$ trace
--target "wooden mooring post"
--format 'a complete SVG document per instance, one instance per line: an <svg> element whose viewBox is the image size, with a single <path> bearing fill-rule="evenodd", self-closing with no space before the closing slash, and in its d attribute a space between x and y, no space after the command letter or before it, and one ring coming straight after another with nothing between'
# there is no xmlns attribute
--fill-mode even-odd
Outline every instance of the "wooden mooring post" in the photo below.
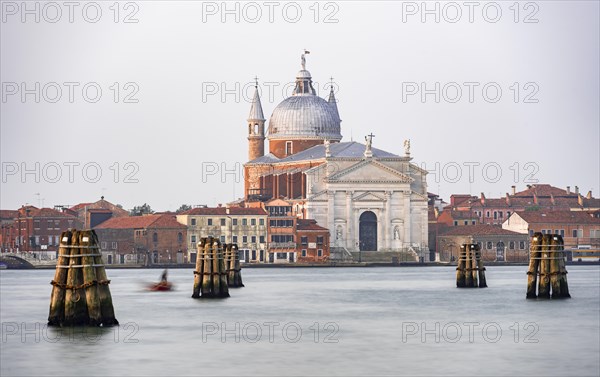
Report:
<svg viewBox="0 0 600 377"><path fill-rule="evenodd" d="M227 244L223 246L225 253L225 263L227 270L227 278L228 286L231 288L245 287L242 282L240 262L239 261L238 248L237 244Z"/></svg>
<svg viewBox="0 0 600 377"><path fill-rule="evenodd" d="M93 230L69 230L61 233L58 258L54 280L50 281L53 286L51 295L48 326L68 326L77 325L108 326L119 325L115 317L110 290L108 286L110 282L107 278L104 264L102 262L101 253L97 236Z"/></svg>
<svg viewBox="0 0 600 377"><path fill-rule="evenodd" d="M528 272L528 277L526 299L540 298L545 299L554 298L570 298L566 274L564 243L562 236L554 234L543 234L538 232L533 235L530 244L530 260ZM537 295L536 292L536 281L537 283Z"/></svg>
<svg viewBox="0 0 600 377"><path fill-rule="evenodd" d="M219 240L211 237L201 239L197 246L197 257L193 293L192 298L220 298L229 297L227 272L224 259L224 249Z"/></svg>
<svg viewBox="0 0 600 377"><path fill-rule="evenodd" d="M479 245L475 244L461 244L458 262L456 279L456 284L458 288L468 287L476 287L483 288L487 287L485 275L485 269L481 256Z"/></svg>

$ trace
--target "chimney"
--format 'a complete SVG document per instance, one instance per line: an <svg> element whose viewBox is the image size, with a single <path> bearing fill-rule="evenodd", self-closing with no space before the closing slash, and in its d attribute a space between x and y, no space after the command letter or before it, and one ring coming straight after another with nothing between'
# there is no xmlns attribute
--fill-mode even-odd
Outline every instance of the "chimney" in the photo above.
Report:
<svg viewBox="0 0 600 377"><path fill-rule="evenodd" d="M579 187L577 186L575 186L575 194L578 195L579 193Z"/></svg>
<svg viewBox="0 0 600 377"><path fill-rule="evenodd" d="M512 187L511 185L512 191L512 195L516 195L516 187L514 184Z"/></svg>
<svg viewBox="0 0 600 377"><path fill-rule="evenodd" d="M510 197L508 193L506 193L506 201L507 205L509 205L510 207L511 203ZM514 186L512 186L513 188L514 191Z"/></svg>
<svg viewBox="0 0 600 377"><path fill-rule="evenodd" d="M592 199L592 192L591 190L589 191L588 192L586 196L587 199Z"/></svg>
<svg viewBox="0 0 600 377"><path fill-rule="evenodd" d="M222 203L218 203L218 208L221 208L222 207Z"/></svg>
<svg viewBox="0 0 600 377"><path fill-rule="evenodd" d="M480 200L482 205L485 205L485 198L486 200L485 196L483 192L481 192L481 198Z"/></svg>
<svg viewBox="0 0 600 377"><path fill-rule="evenodd" d="M536 192L534 192L533 195L533 200L534 204L536 204L537 206L538 202L538 198Z"/></svg>
<svg viewBox="0 0 600 377"><path fill-rule="evenodd" d="M578 204L583 207L584 203L583 202L583 198L579 193L578 196Z"/></svg>
<svg viewBox="0 0 600 377"><path fill-rule="evenodd" d="M555 201L554 195L551 193L550 196L550 200L552 205L555 205L556 204Z"/></svg>
<svg viewBox="0 0 600 377"><path fill-rule="evenodd" d="M571 194L570 187L571 186L567 186L566 189L567 195L570 195Z"/></svg>
<svg viewBox="0 0 600 377"><path fill-rule="evenodd" d="M527 189L531 189L532 186L528 184L527 187Z"/></svg>

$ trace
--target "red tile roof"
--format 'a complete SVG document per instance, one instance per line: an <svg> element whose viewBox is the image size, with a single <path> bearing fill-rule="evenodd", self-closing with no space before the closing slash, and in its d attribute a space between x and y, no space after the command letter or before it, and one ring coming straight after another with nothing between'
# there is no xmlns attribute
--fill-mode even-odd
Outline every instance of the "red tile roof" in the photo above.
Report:
<svg viewBox="0 0 600 377"><path fill-rule="evenodd" d="M239 216L248 215L259 215L266 216L267 212L262 208L255 207L251 208L239 207L218 207L208 208L203 207L199 208L195 208L181 213L181 215L195 215L204 216L209 215L216 216L239 215ZM227 208L230 211L227 214Z"/></svg>
<svg viewBox="0 0 600 377"><path fill-rule="evenodd" d="M583 211L543 211L521 211L516 213L525 221L528 223L552 223L575 224L595 224L600 225L600 219L594 217L588 213Z"/></svg>
<svg viewBox="0 0 600 377"><path fill-rule="evenodd" d="M525 196L533 196L534 194L538 196L550 196L551 194L555 196L564 196L568 195L566 190L561 189L547 184L536 184L523 191L517 192L514 196L520 197ZM573 192L571 195L577 196Z"/></svg>
<svg viewBox="0 0 600 377"><path fill-rule="evenodd" d="M103 222L94 229L132 229L155 228L179 228L186 229L185 225L179 223L173 215L147 215L143 216L122 217L112 218Z"/></svg>
<svg viewBox="0 0 600 377"><path fill-rule="evenodd" d="M70 209L74 211L79 211L77 210L83 209L87 206L91 205L93 203L80 203L76 205L69 208Z"/></svg>
<svg viewBox="0 0 600 377"><path fill-rule="evenodd" d="M458 226L447 228L439 235L442 236L464 236L487 235L516 235L523 236L523 234L516 232L504 229L500 226L492 225L468 225L464 226Z"/></svg>
<svg viewBox="0 0 600 377"><path fill-rule="evenodd" d="M52 218L62 217L65 218L76 218L75 216L50 208L39 208L32 206L26 206L19 209L18 212L22 218L29 216L29 217ZM27 215L27 210L30 212ZM18 217L18 215L14 217Z"/></svg>
<svg viewBox="0 0 600 377"><path fill-rule="evenodd" d="M297 222L297 230L300 231L324 231L328 232L329 230L317 224L316 220L308 219L298 219Z"/></svg>
<svg viewBox="0 0 600 377"><path fill-rule="evenodd" d="M19 211L15 210L0 210L0 219L6 220L9 219L11 220L18 217L18 215Z"/></svg>

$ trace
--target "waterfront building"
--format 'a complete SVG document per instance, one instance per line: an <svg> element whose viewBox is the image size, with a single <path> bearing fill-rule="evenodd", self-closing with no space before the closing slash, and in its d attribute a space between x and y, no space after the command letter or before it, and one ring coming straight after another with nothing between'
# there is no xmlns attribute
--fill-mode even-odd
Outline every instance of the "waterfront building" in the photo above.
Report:
<svg viewBox="0 0 600 377"><path fill-rule="evenodd" d="M195 263L196 257L196 246L202 237L215 237L223 243L234 243L238 245L240 256L240 261L244 263L263 263L267 261L267 213L262 207L248 208L232 206L218 207L200 207L189 210L177 215L177 221L187 227L187 246L189 250L189 259L191 263Z"/></svg>
<svg viewBox="0 0 600 377"><path fill-rule="evenodd" d="M189 262L186 239L187 235L187 227L179 223L173 215L163 215L152 214L140 216L117 217L106 220L94 228L99 238L103 259L106 264L133 264L137 265L170 264L180 264Z"/></svg>

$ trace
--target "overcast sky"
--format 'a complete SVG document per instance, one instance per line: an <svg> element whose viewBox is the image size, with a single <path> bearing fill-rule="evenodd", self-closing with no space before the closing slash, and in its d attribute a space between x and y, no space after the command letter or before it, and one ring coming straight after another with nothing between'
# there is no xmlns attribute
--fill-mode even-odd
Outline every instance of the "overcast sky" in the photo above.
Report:
<svg viewBox="0 0 600 377"><path fill-rule="evenodd" d="M118 8L112 2L78 2L72 9L60 3L27 2L32 13L25 12L21 2L2 2L1 45L1 136L2 184L0 208L11 209L27 204L50 206L95 201L101 196L128 209L147 202L156 210L175 210L182 204L221 204L243 195L242 165L247 159L246 121L254 76L258 76L266 118L291 91L290 85L300 67L300 53L307 48L307 65L322 97L327 97L330 76L334 79L344 139L364 142L364 135L374 133L373 147L403 155L403 139L410 139L413 161L430 171L427 188L447 199L451 193L497 196L536 181L562 187L577 185L584 194L590 189L597 198L600 189L599 6L597 1L488 2L456 3L428 2L429 14L423 12L422 2L365 1L309 2L229 2L225 13L221 2L122 2ZM223 176L215 169L232 171Z"/></svg>

